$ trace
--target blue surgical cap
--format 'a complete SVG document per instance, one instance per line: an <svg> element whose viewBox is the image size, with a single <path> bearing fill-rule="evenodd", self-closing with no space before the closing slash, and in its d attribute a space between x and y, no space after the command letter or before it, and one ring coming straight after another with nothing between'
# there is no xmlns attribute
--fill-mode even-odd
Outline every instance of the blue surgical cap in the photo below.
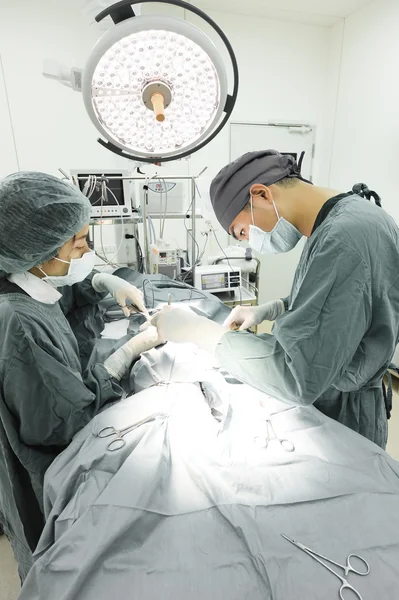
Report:
<svg viewBox="0 0 399 600"><path fill-rule="evenodd" d="M0 270L6 273L21 273L50 260L57 255L62 245L71 239L90 222L90 202L76 187L51 175L38 172L19 172L8 176L0 181Z"/></svg>

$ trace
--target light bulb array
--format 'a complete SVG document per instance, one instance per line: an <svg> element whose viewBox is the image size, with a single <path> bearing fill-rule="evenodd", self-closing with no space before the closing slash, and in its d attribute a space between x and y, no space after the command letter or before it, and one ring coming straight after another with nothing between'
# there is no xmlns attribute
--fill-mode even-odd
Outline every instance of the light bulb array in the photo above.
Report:
<svg viewBox="0 0 399 600"><path fill-rule="evenodd" d="M197 43L178 33L155 29L130 34L114 43L99 60L93 74L91 87L93 107L99 121L114 140L134 153L162 154L176 151L193 143L201 137L215 117L220 104L220 83L218 74L210 57ZM143 101L142 92L146 85L153 81L163 81L171 90L172 99L170 104L165 110L165 119L162 123L156 120L153 111L148 110Z"/></svg>

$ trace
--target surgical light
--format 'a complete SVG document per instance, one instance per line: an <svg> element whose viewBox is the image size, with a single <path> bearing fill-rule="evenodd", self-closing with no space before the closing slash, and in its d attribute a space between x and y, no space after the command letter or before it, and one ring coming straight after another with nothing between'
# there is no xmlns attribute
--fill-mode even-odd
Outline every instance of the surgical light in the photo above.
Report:
<svg viewBox="0 0 399 600"><path fill-rule="evenodd" d="M115 153L130 159L147 162L163 162L184 157L200 149L215 137L226 123L234 107L238 90L238 69L233 50L225 35L211 18L199 9L181 0L155 0L161 3L175 5L194 13L210 24L225 44L233 66L234 82L232 96L228 92L227 75L223 60L215 45L206 34L186 20L156 15L134 16L132 5L155 1L154 0L128 1L124 0L106 9L95 18L98 22L110 15L116 25L104 34L93 49L83 72L82 92L86 109L92 121L106 141L99 139L100 143Z"/></svg>

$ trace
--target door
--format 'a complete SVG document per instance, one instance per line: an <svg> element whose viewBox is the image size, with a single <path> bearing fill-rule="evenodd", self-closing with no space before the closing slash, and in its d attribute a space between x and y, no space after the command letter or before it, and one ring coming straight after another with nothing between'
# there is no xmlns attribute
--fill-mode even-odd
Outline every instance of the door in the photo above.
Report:
<svg viewBox="0 0 399 600"><path fill-rule="evenodd" d="M303 151L304 153L301 172L306 179L312 180L312 167L314 151L315 128L308 126L294 125L296 126L238 123L230 123L230 158L232 162L246 152L265 149L275 149L282 153L292 154L298 160ZM263 303L274 299L288 296L296 267L306 239L302 239L293 251L288 253L275 255L267 255L260 257L261 261L259 303Z"/></svg>

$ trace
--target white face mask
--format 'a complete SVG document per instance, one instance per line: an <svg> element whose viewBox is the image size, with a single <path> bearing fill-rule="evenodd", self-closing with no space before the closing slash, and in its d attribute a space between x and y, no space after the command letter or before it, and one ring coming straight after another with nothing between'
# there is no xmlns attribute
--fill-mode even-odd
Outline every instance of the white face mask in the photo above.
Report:
<svg viewBox="0 0 399 600"><path fill-rule="evenodd" d="M95 259L96 255L94 251L86 252L80 259L71 259L71 261L66 261L56 258L54 259L58 261L70 265L67 275L61 276L49 276L39 267L37 268L46 276L42 279L55 287L70 286L82 281L93 271L95 264Z"/></svg>
<svg viewBox="0 0 399 600"><path fill-rule="evenodd" d="M273 204L276 214L278 220L271 232L266 232L260 228L254 225L254 221L252 201L251 196L251 203L252 225L249 226L249 246L260 254L274 254L287 252L293 249L302 237L300 231L289 222L278 214L274 201Z"/></svg>

